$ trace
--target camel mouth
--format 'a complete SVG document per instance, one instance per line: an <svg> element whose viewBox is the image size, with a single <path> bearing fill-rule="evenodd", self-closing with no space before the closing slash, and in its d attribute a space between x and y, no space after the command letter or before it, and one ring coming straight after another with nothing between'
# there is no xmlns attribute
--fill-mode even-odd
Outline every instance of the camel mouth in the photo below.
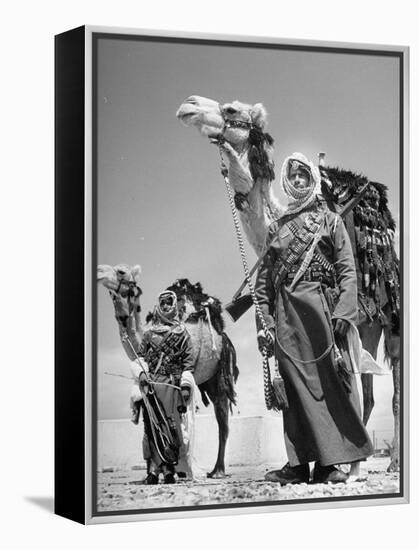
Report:
<svg viewBox="0 0 419 550"><path fill-rule="evenodd" d="M100 281L106 278L106 271L105 266L99 265L97 269L97 272L96 277L97 281Z"/></svg>
<svg viewBox="0 0 419 550"><path fill-rule="evenodd" d="M184 126L193 126L198 117L198 112L194 109L186 108L188 109L182 108L181 107L176 114L176 116Z"/></svg>
<svg viewBox="0 0 419 550"><path fill-rule="evenodd" d="M221 134L220 130L215 130L213 131L208 131L206 134L206 135L212 142L216 144L220 142L222 138L222 132Z"/></svg>
<svg viewBox="0 0 419 550"><path fill-rule="evenodd" d="M191 120L197 113L195 112L190 112L188 113L179 113L176 115L178 119L182 120L180 121L184 123L185 123Z"/></svg>

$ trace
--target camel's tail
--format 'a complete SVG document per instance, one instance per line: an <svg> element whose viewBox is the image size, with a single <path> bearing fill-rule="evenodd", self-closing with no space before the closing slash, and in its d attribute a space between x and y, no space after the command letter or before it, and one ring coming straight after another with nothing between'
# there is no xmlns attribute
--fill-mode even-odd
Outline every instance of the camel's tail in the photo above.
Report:
<svg viewBox="0 0 419 550"><path fill-rule="evenodd" d="M390 330L386 330L384 337L384 358L387 363L393 368L397 367L399 363L400 359L400 335L396 332Z"/></svg>
<svg viewBox="0 0 419 550"><path fill-rule="evenodd" d="M236 394L234 386L237 380L239 373L235 348L227 335L223 331L222 335L222 346L220 358L217 371L213 377L213 378L217 378L217 392L219 395L226 394L231 405L236 405ZM205 385L199 387L201 393L202 401L206 408L210 402L205 389Z"/></svg>
<svg viewBox="0 0 419 550"><path fill-rule="evenodd" d="M237 364L237 358L235 349L227 334L223 332L222 335L222 350L219 364L220 380L220 389L224 389L231 403L236 405L236 394L234 386L237 380L239 374L239 370Z"/></svg>
<svg viewBox="0 0 419 550"><path fill-rule="evenodd" d="M209 407L208 406L210 403L208 396L205 390L200 385L199 387L201 395L202 401L205 407Z"/></svg>

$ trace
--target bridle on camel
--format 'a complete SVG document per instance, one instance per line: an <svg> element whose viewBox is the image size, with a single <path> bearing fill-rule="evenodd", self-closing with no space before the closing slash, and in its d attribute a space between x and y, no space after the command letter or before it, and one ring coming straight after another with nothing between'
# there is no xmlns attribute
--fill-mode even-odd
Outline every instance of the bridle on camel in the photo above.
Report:
<svg viewBox="0 0 419 550"><path fill-rule="evenodd" d="M119 283L117 289L113 291L117 294L120 294L120 292L122 285L126 285L128 288L128 301L130 301L130 298L138 298L141 294L142 293L141 289L137 284L135 281L130 281L122 277L122 278L119 279Z"/></svg>
<svg viewBox="0 0 419 550"><path fill-rule="evenodd" d="M234 194L228 178L228 169L224 161L220 147L219 150L221 165L221 173L224 179L234 224L237 239L246 282L249 289L258 319L259 320L267 340L272 338L260 308L256 295L249 268L241 229L234 198ZM262 356L263 378L265 403L268 410L275 408L275 400L272 385L267 346L265 345L261 349ZM221 134L222 140L225 129L231 127L251 129L255 126L249 122L229 120L225 118L220 105L220 111L224 121L224 127ZM277 363L275 361L275 377L281 379L279 372Z"/></svg>
<svg viewBox="0 0 419 550"><path fill-rule="evenodd" d="M122 296L121 292L120 292L123 285L127 286L127 295L126 295L128 310L128 315L129 317L134 310L135 306L137 307L137 313L141 312L141 307L139 301L139 299L142 293L141 289L135 281L131 281L121 277L118 281L118 285L116 289L110 290L111 295L119 296L118 295Z"/></svg>

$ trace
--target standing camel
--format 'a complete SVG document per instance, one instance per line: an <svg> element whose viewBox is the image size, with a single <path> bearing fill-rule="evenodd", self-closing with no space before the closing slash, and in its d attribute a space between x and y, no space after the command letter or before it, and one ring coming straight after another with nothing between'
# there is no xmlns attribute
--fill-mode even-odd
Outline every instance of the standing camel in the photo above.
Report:
<svg viewBox="0 0 419 550"><path fill-rule="evenodd" d="M393 401L394 427L394 443L389 471L397 471L399 467L400 370L400 292L399 263L395 252L393 239L395 224L387 205L387 191L385 186L357 174L323 165L319 167L322 178L322 195L329 208L338 212L362 190L362 199L344 219L352 244L358 276L359 331L363 346L376 360L379 341L384 331L385 353L392 367L394 388ZM220 147L223 162L227 167L229 181L235 194L235 202L246 236L258 256L262 256L269 225L285 211L273 194L272 183L274 179L273 138L266 132L267 122L267 112L261 103L251 105L235 101L221 105L217 101L199 96L190 96L179 108L175 116L187 126L192 126ZM367 423L374 405L372 374L362 374L363 398L363 422Z"/></svg>
<svg viewBox="0 0 419 550"><path fill-rule="evenodd" d="M212 401L218 426L218 434L219 444L217 458L214 468L207 476L213 478L221 478L225 476L225 451L229 430L229 412L236 396L234 386L239 373L236 361L236 353L233 345L224 330L224 323L221 312L222 308L220 301L204 292L200 283L193 284L187 279L179 279L166 289L176 293L180 320L184 322L191 337L195 362L194 377L200 391L205 407ZM129 267L123 263L115 266L103 265L98 266L97 280L108 289L112 299L122 344L126 353L130 360L135 360L136 356L126 339L126 334L131 339L135 339L140 342L147 328L147 324L151 319L153 314L149 313L146 318L146 326L142 326L140 300L142 292L140 285L140 266Z"/></svg>

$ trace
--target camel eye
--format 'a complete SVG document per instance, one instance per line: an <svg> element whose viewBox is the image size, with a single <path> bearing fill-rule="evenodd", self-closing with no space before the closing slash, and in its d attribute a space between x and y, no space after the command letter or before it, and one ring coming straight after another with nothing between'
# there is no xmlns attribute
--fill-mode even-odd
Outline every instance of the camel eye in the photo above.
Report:
<svg viewBox="0 0 419 550"><path fill-rule="evenodd" d="M225 110L227 114L228 114L232 115L236 113L236 109L235 109L232 107L227 107Z"/></svg>

